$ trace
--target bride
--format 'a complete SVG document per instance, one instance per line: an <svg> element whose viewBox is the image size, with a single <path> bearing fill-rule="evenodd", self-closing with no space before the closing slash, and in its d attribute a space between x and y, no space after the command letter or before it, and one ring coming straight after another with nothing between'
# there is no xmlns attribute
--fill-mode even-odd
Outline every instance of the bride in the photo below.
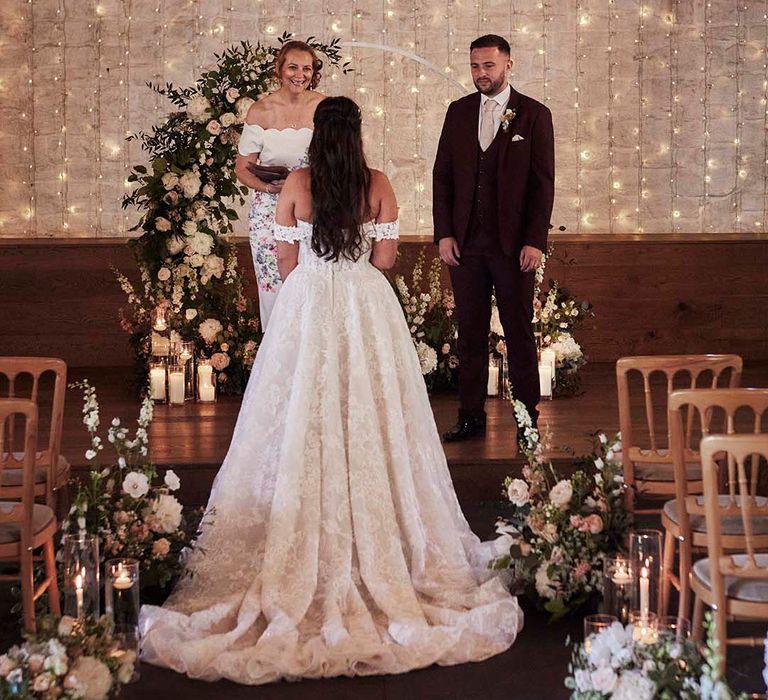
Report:
<svg viewBox="0 0 768 700"><path fill-rule="evenodd" d="M492 543L482 544L470 530L457 501L408 328L391 287L380 271L394 265L398 237L397 204L387 176L367 167L362 150L360 110L352 100L336 96L321 101L315 113L308 168L296 170L287 178L277 207L275 233L283 285L250 378L229 451L213 486L208 508L216 510L188 561L189 572L163 607L144 606L141 615L143 659L198 678L256 684L287 678L398 673L436 663L445 665L485 659L510 647L523 623L518 603L487 568Z"/></svg>

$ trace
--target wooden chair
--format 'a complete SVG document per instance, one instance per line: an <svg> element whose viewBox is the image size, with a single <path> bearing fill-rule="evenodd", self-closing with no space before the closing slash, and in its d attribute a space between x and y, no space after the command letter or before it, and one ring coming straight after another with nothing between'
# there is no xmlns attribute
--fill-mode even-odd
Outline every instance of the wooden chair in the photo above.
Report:
<svg viewBox="0 0 768 700"><path fill-rule="evenodd" d="M34 477L34 494L37 499L42 500L56 512L58 491L66 487L70 474L70 465L60 452L67 373L65 361L54 358L20 357L0 357L0 379L5 377L8 387L7 398L18 397L20 379L27 375L31 377L31 390L23 396L39 404L41 377L48 372L54 372L55 380L47 442L47 446L36 454L36 469ZM13 426L8 436L9 448L4 444L0 445L0 462L4 465L0 482L0 498L12 500L21 498L22 489L21 481L23 453L14 452Z"/></svg>
<svg viewBox="0 0 768 700"><path fill-rule="evenodd" d="M702 496L695 480L690 488L685 464L693 452L691 446L692 442L713 432L731 434L736 432L737 413L744 428L748 422L754 435L768 432L768 389L735 388L731 389L694 389L673 391L669 396L668 420L675 481L676 498L664 504L661 516L665 532L662 595L662 610L667 611L671 585L680 591L678 617L688 617L690 592L689 575L694 548L704 549L707 545L707 532ZM739 520L731 521L727 525L729 536L743 535ZM675 542L679 542L679 556L678 575L673 574ZM768 518L758 523L760 534L768 533ZM755 495L757 481L751 484L750 494ZM743 541L737 539L737 547L743 550ZM757 466L753 465L753 476L757 476ZM721 496L723 503L729 496Z"/></svg>
<svg viewBox="0 0 768 700"><path fill-rule="evenodd" d="M35 630L35 601L47 590L51 612L56 615L60 615L60 607L53 539L57 529L57 522L53 511L49 506L35 503L34 493L35 481L35 460L38 410L35 401L24 399L0 399L0 445L5 440L7 427L22 417L24 422L23 443L24 447L21 471L21 499L16 501L0 501L0 564L19 564L20 574L0 574L0 581L20 581L22 594L24 628L31 631ZM33 562L41 560L45 562L45 578L39 586L35 586ZM0 463L0 476L8 468ZM42 548L42 556L35 556L34 551Z"/></svg>
<svg viewBox="0 0 768 700"><path fill-rule="evenodd" d="M630 511L650 513L660 513L660 508L636 510L636 500L638 493L657 498L676 496L668 425L665 444L659 442L655 420L651 378L656 373L663 375L666 385L663 401L663 412L666 417L668 396L675 388L675 380L678 374L689 377L687 388L696 388L703 383L700 379L703 375L711 374L710 388L716 388L727 378L729 387L739 386L742 370L742 359L736 355L671 355L667 356L641 356L625 357L618 360L616 365L619 411L619 419L622 441L624 476L627 487L627 506ZM638 372L643 379L644 408L648 439L645 445L641 444L640 436L632 417L629 374ZM689 475L689 488L696 489L694 493L701 493L700 465L698 454L692 450L686 453L686 468Z"/></svg>
<svg viewBox="0 0 768 700"><path fill-rule="evenodd" d="M757 552L768 550L768 532L759 535L754 522L760 518L768 518L768 502L759 500L750 494L750 487L756 480L755 467L765 463L768 458L768 435L758 435L711 435L702 439L700 448L704 481L704 501L707 532L707 558L696 561L691 570L691 585L695 595L693 627L695 639L700 640L703 635L703 610L705 604L712 608L715 619L715 633L722 651L721 672L725 672L726 645L758 646L764 643L764 638L727 638L727 619L768 621L768 554ZM718 462L714 459L724 453L727 457L729 486L727 497L722 500L718 486ZM736 539L728 533L724 523L739 518L743 534ZM724 553L742 541L744 545L742 553ZM752 475L747 476L747 458L751 458ZM755 454L763 459L754 459Z"/></svg>

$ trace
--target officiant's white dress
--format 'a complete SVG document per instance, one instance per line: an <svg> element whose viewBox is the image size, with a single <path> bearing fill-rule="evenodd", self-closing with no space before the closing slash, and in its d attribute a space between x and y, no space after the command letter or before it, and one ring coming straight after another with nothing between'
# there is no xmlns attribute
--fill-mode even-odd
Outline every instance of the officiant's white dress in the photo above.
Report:
<svg viewBox="0 0 768 700"><path fill-rule="evenodd" d="M415 352L401 309L386 278L369 262L369 251L358 262L321 260L310 250L311 225L300 221L298 227L275 227L278 240L300 240L299 263L283 285L250 378L229 452L215 481L208 506L216 510L188 563L193 576L182 580L163 608L144 606L141 616L143 659L208 681L224 677L243 684L259 684L282 678L398 673L436 663L445 665L485 659L510 647L523 623L517 601L486 566L492 550L471 532L457 501ZM397 237L397 223L365 226L366 240Z"/></svg>

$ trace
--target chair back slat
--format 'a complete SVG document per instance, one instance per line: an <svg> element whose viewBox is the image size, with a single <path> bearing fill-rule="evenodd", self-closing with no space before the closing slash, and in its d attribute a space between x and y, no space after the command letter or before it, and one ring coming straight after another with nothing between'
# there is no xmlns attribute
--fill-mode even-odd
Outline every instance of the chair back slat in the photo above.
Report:
<svg viewBox="0 0 768 700"><path fill-rule="evenodd" d="M653 409L652 394L650 384L650 373L643 372L643 386L645 401L645 406L646 420L649 436L651 450L655 452L657 451Z"/></svg>
<svg viewBox="0 0 768 700"><path fill-rule="evenodd" d="M9 522L20 523L22 543L31 542L32 532L32 518L34 502L34 477L37 434L38 411L36 403L28 399L10 398L0 398L0 426L6 425L9 421L13 422L18 417L23 418L24 438L24 453L22 479L22 500L11 505L6 504L0 507L0 522ZM7 465L0 461L0 476ZM4 437L2 428L0 432L0 438Z"/></svg>

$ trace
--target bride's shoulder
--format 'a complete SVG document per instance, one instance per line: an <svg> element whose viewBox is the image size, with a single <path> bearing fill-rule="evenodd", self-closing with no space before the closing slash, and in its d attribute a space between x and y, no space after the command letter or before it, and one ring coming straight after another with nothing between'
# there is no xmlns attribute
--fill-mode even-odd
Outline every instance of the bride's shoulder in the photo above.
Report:
<svg viewBox="0 0 768 700"><path fill-rule="evenodd" d="M274 112L274 102L271 95L267 95L252 103L250 106L245 119L246 124L251 125L260 126L268 129L270 120Z"/></svg>

